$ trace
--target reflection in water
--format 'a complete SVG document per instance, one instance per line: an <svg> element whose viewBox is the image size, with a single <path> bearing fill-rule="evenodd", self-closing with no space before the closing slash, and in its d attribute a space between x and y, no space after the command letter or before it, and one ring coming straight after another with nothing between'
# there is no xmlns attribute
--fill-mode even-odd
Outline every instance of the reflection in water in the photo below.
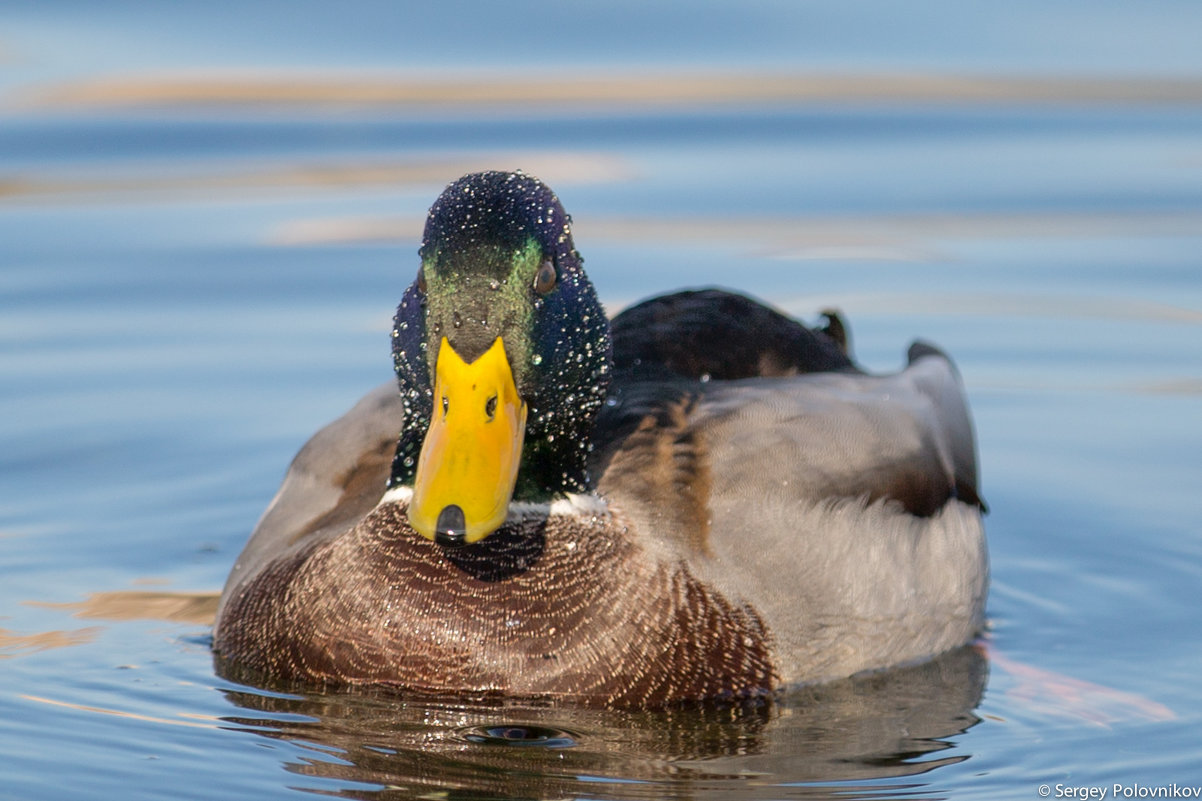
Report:
<svg viewBox="0 0 1202 801"><path fill-rule="evenodd" d="M85 601L69 603L28 602L32 605L71 611L74 617L107 620L126 620L147 619L210 625L214 622L219 598L218 593L187 593L183 592L126 590L91 593Z"/></svg>
<svg viewBox="0 0 1202 801"><path fill-rule="evenodd" d="M0 629L0 659L10 658L22 654L38 652L53 649L81 645L90 642L98 632L99 628L90 627L70 631L58 630L25 634L7 629Z"/></svg>
<svg viewBox="0 0 1202 801"><path fill-rule="evenodd" d="M483 745L523 746L528 747L559 748L575 747L578 743L578 737L572 733L564 730L543 726L524 724L502 724L496 725L467 727L461 733L464 738L470 742Z"/></svg>
<svg viewBox="0 0 1202 801"><path fill-rule="evenodd" d="M355 783L340 794L360 798L409 797L442 789L440 797L560 797L602 792L607 797L653 798L882 797L903 789L897 784L814 786L837 782L858 783L916 775L968 757L929 757L952 746L945 740L972 727L987 675L987 663L977 648L965 647L925 664L793 691L772 703L742 706L697 706L654 711L608 711L497 702L490 704L419 700L378 692L265 694L248 689L228 690L229 698L249 714L224 720L262 736L291 741L310 753L287 767L298 774ZM906 783L905 795L913 798L914 784ZM528 745L542 738L544 747Z"/></svg>
<svg viewBox="0 0 1202 801"><path fill-rule="evenodd" d="M1202 83L1196 80L1123 77L1071 78L1048 75L1017 77L885 73L837 74L796 72L774 73L710 70L625 76L612 72L557 75L480 75L458 78L398 73L352 77L331 73L296 73L283 76L252 72L81 81L27 91L22 102L31 108L74 109L93 107L190 107L283 105L287 106L410 109L499 108L577 113L580 108L614 110L743 106L753 103L889 103L988 104L1007 103L1161 105L1195 104L1202 95Z"/></svg>
<svg viewBox="0 0 1202 801"><path fill-rule="evenodd" d="M1202 214L1196 211L1131 211L1102 213L1059 210L1034 213L964 211L958 212L916 212L844 216L784 215L772 217L679 218L667 215L617 216L594 215L572 224L574 232L587 241L672 243L725 242L744 247L757 256L786 261L827 260L845 258L863 258L923 262L939 255L934 242L987 238L1008 240L1053 236L1096 236L1120 232L1132 236L1187 236L1202 226ZM278 246L301 246L382 242L410 243L419 236L424 217L353 217L345 218L296 218L276 226L269 241Z"/></svg>
<svg viewBox="0 0 1202 801"><path fill-rule="evenodd" d="M528 171L556 180L588 182L617 180L632 172L621 158L588 152L542 152L535 154L497 151L469 158L350 160L345 159L297 162L273 165L237 165L218 170L209 165L203 169L157 170L150 174L136 170L75 173L67 177L31 172L15 175L0 173L0 201L17 203L54 202L60 201L106 203L140 200L146 195L177 200L194 200L199 196L225 197L232 192L285 192L356 189L366 187L385 187L391 190L414 185L440 185L449 176L491 168L499 164L521 163ZM420 221L415 231L411 221L402 224L402 237L420 236Z"/></svg>
<svg viewBox="0 0 1202 801"><path fill-rule="evenodd" d="M86 712L160 724L211 729L216 727L216 723L158 717L129 711L89 705L25 694L18 696L29 701L50 706L62 707ZM202 715L179 713L179 717L189 717L202 720L212 720Z"/></svg>
<svg viewBox="0 0 1202 801"><path fill-rule="evenodd" d="M1016 684L1005 692L1013 707L1035 712L1046 717L1056 717L1108 728L1114 725L1131 721L1158 722L1174 720L1177 716L1168 706L1142 696L1046 670L1014 660L999 652L986 639L982 645L992 665L1002 668L1015 680Z"/></svg>
<svg viewBox="0 0 1202 801"><path fill-rule="evenodd" d="M73 617L106 620L150 619L210 625L214 621L219 596L215 593L186 593L159 591L137 591L92 592L85 601L64 603L26 601L23 605L71 612ZM0 628L0 660L55 649L85 645L93 641L103 629L97 625L70 630L52 630L26 633Z"/></svg>

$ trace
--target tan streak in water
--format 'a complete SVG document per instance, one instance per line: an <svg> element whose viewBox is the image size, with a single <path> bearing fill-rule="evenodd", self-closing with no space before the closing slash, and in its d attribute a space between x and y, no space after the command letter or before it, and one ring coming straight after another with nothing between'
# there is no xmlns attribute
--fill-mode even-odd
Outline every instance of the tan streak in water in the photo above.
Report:
<svg viewBox="0 0 1202 801"><path fill-rule="evenodd" d="M265 74L253 72L100 79L43 88L27 93L24 106L60 109L107 107L281 106L431 108L486 108L522 111L532 109L625 109L743 105L751 103L931 103L976 104L1023 103L1134 105L1194 105L1202 103L1202 80L1182 79L1039 76L1024 77L921 74L692 73L630 74L585 73L552 79L523 73L500 78L490 75L445 76L377 75Z"/></svg>
<svg viewBox="0 0 1202 801"><path fill-rule="evenodd" d="M1012 214L923 214L832 218L816 217L758 217L754 219L722 218L595 217L572 225L577 241L666 242L722 242L753 247L755 256L784 260L837 260L870 256L872 260L913 260L917 254L928 260L939 258L929 252L931 239L984 238L1012 239L1018 237L1106 234L1147 235L1193 235L1202 228L1202 214L1193 211L1115 214L1067 213ZM380 218L324 218L292 221L277 228L268 239L278 245L349 244L371 241L412 241L420 231L425 218Z"/></svg>
<svg viewBox="0 0 1202 801"><path fill-rule="evenodd" d="M70 631L56 630L26 634L22 634L5 629L0 629L0 659L6 659L21 655L59 648L83 645L91 642L102 629L98 627L90 627Z"/></svg>
<svg viewBox="0 0 1202 801"><path fill-rule="evenodd" d="M416 185L441 185L463 174L508 164L561 183L608 181L628 177L632 170L617 157L586 153L529 153L499 152L466 159L345 163L331 162L270 167L216 168L203 173L182 171L175 174L129 172L116 174L59 178L36 175L0 177L0 202L7 199L27 201L41 198L83 200L114 200L129 195L155 194L160 196L210 194L230 197L242 191L314 190L382 187L394 191Z"/></svg>
<svg viewBox="0 0 1202 801"><path fill-rule="evenodd" d="M110 620L126 620L147 619L210 625L214 622L219 597L219 593L195 593L127 590L121 591L91 593L85 601L70 603L53 603L31 602L30 605L70 611L76 618Z"/></svg>
<svg viewBox="0 0 1202 801"><path fill-rule="evenodd" d="M26 694L19 694L23 699L47 705L66 708L93 713L115 716L129 719L178 726L213 729L218 727L217 719L199 715L186 715L190 717L214 721L204 723L187 720L177 720L146 715L108 708L86 705Z"/></svg>

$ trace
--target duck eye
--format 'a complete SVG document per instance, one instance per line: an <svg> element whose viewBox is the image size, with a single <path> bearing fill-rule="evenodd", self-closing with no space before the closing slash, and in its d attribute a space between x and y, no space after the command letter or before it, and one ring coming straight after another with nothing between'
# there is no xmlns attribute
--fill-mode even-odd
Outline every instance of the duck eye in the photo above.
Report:
<svg viewBox="0 0 1202 801"><path fill-rule="evenodd" d="M427 286L424 268L425 267L419 268L416 280L417 287L420 292L424 294L427 290Z"/></svg>
<svg viewBox="0 0 1202 801"><path fill-rule="evenodd" d="M550 259L542 262L538 271L535 277L534 285L534 289L538 294L543 295L547 294L555 287L557 280L557 274L553 263Z"/></svg>

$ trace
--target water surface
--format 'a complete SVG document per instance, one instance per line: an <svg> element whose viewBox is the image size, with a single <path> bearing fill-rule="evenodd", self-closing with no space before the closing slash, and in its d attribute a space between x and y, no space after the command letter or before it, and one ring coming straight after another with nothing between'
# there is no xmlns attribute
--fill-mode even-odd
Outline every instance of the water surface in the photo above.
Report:
<svg viewBox="0 0 1202 801"><path fill-rule="evenodd" d="M125 3L6 8L0 33L0 741L1 796L21 799L198 797L745 798L1036 798L1039 788L1201 786L1198 591L1202 577L1202 213L1202 11L1183 3L1008 4L756 3L655 6L518 4L410 9L371 3L170 6ZM576 239L603 300L612 311L651 293L704 284L740 288L810 320L827 305L847 314L858 358L873 370L897 369L913 337L935 340L958 359L977 419L994 578L987 640L924 665L788 693L770 705L611 712L253 688L216 676L208 644L215 594L297 447L390 373L387 333L394 304L413 276L424 210L449 180L484 167L526 169L551 183L575 219Z"/></svg>

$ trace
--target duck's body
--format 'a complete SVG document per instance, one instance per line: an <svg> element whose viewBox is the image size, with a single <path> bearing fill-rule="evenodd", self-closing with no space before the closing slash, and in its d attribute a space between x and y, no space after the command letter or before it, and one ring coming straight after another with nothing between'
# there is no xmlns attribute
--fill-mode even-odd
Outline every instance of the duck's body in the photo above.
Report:
<svg viewBox="0 0 1202 801"><path fill-rule="evenodd" d="M231 574L219 610L214 645L226 667L281 678L342 684L373 683L438 694L498 694L628 706L766 692L784 684L835 678L927 657L969 641L981 627L988 573L971 426L955 368L934 348L914 346L906 369L892 376L867 376L855 369L834 340L738 296L713 291L670 296L636 307L614 320L608 391L588 415L585 486L513 500L505 523L474 545L451 548L439 513L438 544L416 533L409 519L415 494L404 463L407 394L382 386L304 447ZM526 492L522 466L514 493Z"/></svg>

